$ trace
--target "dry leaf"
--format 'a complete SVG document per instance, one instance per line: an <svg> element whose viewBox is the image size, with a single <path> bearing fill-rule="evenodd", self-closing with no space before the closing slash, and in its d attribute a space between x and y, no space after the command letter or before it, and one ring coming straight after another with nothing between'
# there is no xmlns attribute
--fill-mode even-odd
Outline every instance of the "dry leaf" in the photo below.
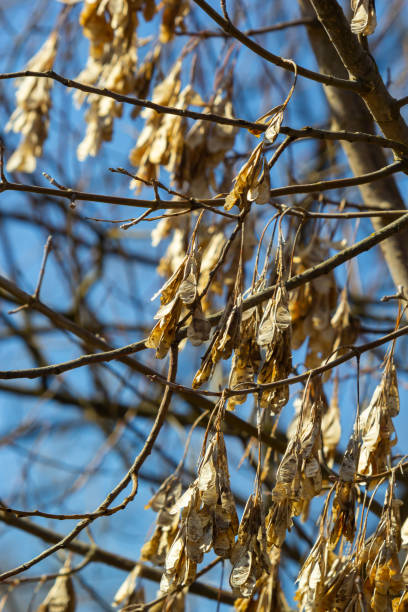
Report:
<svg viewBox="0 0 408 612"><path fill-rule="evenodd" d="M387 362L381 382L375 390L369 405L361 414L360 421L362 440L358 469L359 473L371 475L383 472L391 467L391 449L398 442L392 418L399 413L399 397L395 366L390 358ZM369 484L372 488L376 482L374 478Z"/></svg>
<svg viewBox="0 0 408 612"><path fill-rule="evenodd" d="M151 508L158 513L154 532L150 540L145 543L141 550L141 560L148 561L160 566L164 565L166 556L174 540L177 533L179 520L178 515L179 510L176 505L180 501L182 489L180 479L172 474L165 480L146 506L146 508Z"/></svg>
<svg viewBox="0 0 408 612"><path fill-rule="evenodd" d="M182 302L186 305L191 305L196 301L198 293L198 285L201 262L201 256L196 248L189 256L185 266L183 279L178 290L178 294Z"/></svg>
<svg viewBox="0 0 408 612"><path fill-rule="evenodd" d="M244 312L242 316L240 332L240 341L234 352L228 385L231 389L238 388L243 384L248 384L254 381L255 376L258 372L261 361L261 354L256 340L257 336L258 320L259 317L257 307ZM229 398L228 405L228 409L234 409L235 405L244 403L246 399L247 395L236 395Z"/></svg>
<svg viewBox="0 0 408 612"><path fill-rule="evenodd" d="M350 607L353 602L365 605L368 609L368 603L361 590L359 573L359 569L354 561L347 558L342 558L334 557L333 553L329 553L329 556L334 558L326 578L323 591L319 603L319 610L354 610L354 607Z"/></svg>
<svg viewBox="0 0 408 612"><path fill-rule="evenodd" d="M289 607L282 590L279 579L279 570L280 550L273 547L269 553L270 565L271 563L270 572L265 571L257 581L254 589L250 597L242 598L237 598L234 603L234 607L237 612L291 612L292 609Z"/></svg>
<svg viewBox="0 0 408 612"><path fill-rule="evenodd" d="M247 197L249 201L256 201L257 204L265 204L270 202L270 191L271 187L270 182L270 171L267 160L263 156L263 170L261 175L257 183L252 187L248 191Z"/></svg>
<svg viewBox="0 0 408 612"><path fill-rule="evenodd" d="M235 507L235 503L231 492L226 451L223 435L220 431L210 441L199 469L197 483L204 512L208 517L207 534L211 535L210 544L218 555L226 559L230 557L234 540L238 527L238 520Z"/></svg>
<svg viewBox="0 0 408 612"><path fill-rule="evenodd" d="M267 303L259 326L257 342L261 346L266 348L266 355L257 380L258 384L266 384L285 379L289 376L292 369L291 342L291 318L288 306L288 296L285 288L282 284L277 290L275 296ZM260 402L261 408L267 408L274 414L278 414L289 398L289 385L281 385L275 388L262 392Z"/></svg>
<svg viewBox="0 0 408 612"><path fill-rule="evenodd" d="M208 340L210 334L211 328L211 324L206 318L204 314L202 309L201 304L197 304L194 308L192 312L192 319L187 329L187 337L190 341L193 346L199 346L204 342Z"/></svg>
<svg viewBox="0 0 408 612"><path fill-rule="evenodd" d="M268 544L281 547L285 538L286 530L292 527L292 517L303 513L303 519L307 517L310 501L322 489L322 476L319 459L322 439L321 432L321 421L323 404L321 382L316 378L311 382L303 404L302 413L302 419L296 431L289 441L285 452L278 467L275 486L272 491L272 503L266 521ZM312 394L313 401L309 402Z"/></svg>
<svg viewBox="0 0 408 612"><path fill-rule="evenodd" d="M239 343L239 335L242 310L242 298L240 297L235 304L231 300L225 309L221 320L214 333L209 346L203 358L201 366L195 375L192 384L193 389L199 388L204 382L208 381L214 370L215 365L222 359L228 359L231 355L232 351Z"/></svg>
<svg viewBox="0 0 408 612"><path fill-rule="evenodd" d="M141 568L140 564L136 564L132 571L128 574L126 578L119 588L114 597L112 605L116 607L123 605L122 611L131 604L142 603L144 602L144 592L143 588L136 589L137 580L141 572Z"/></svg>
<svg viewBox="0 0 408 612"><path fill-rule="evenodd" d="M326 461L329 467L332 467L334 461L336 448L340 440L341 434L340 411L338 399L338 377L336 376L334 380L333 393L329 406L326 405L326 409L323 411L322 424L323 450Z"/></svg>
<svg viewBox="0 0 408 612"><path fill-rule="evenodd" d="M299 584L298 589L295 596L295 600L299 602L299 611L312 612L316 610L324 610L318 606L322 596L325 577L327 569L326 566L326 549L327 543L325 539L320 535L300 570L297 580Z"/></svg>
<svg viewBox="0 0 408 612"><path fill-rule="evenodd" d="M33 172L36 168L37 158L42 155L44 143L48 135L49 113L51 106L51 99L50 95L54 80L50 79L31 77L16 80L17 88L16 98L17 106L6 125L6 132L11 130L16 133L21 133L22 137L19 145L10 157L7 163L7 171ZM57 34L53 32L37 53L28 63L26 67L27 70L45 72L52 69L57 51Z"/></svg>
<svg viewBox="0 0 408 612"><path fill-rule="evenodd" d="M261 141L251 154L248 160L241 168L234 180L235 184L233 190L226 196L224 206L225 210L230 210L236 203L241 209L246 205L246 201L249 190L256 188L258 180L258 176L263 166L263 144Z"/></svg>
<svg viewBox="0 0 408 612"><path fill-rule="evenodd" d="M174 37L175 26L180 24L184 16L188 14L190 7L188 0L164 0L163 7L162 22L160 28L160 41L164 43L170 42Z"/></svg>
<svg viewBox="0 0 408 612"><path fill-rule="evenodd" d="M351 0L351 6L353 13L353 17L351 23L351 31L355 34L360 34L367 36L374 33L377 24L376 17L374 0Z"/></svg>
<svg viewBox="0 0 408 612"><path fill-rule="evenodd" d="M281 125L283 120L284 114L284 108L280 109L273 116L268 125L267 129L265 133L265 139L272 143L275 141L279 133Z"/></svg>
<svg viewBox="0 0 408 612"><path fill-rule="evenodd" d="M90 54L86 65L77 78L80 82L108 89L126 95L131 93L140 97L145 97L161 50L156 46L137 72L137 48L141 43L137 38L138 12L143 10L145 14L148 7L155 9L154 0L148 0L135 3L130 0L88 0L85 4L80 16L80 21L84 34L90 41ZM103 142L112 140L114 119L122 115L122 104L111 98L98 96L77 90L73 96L78 105L87 100L90 104L85 116L87 124L86 135L77 148L77 158L82 161L88 157L97 155Z"/></svg>
<svg viewBox="0 0 408 612"><path fill-rule="evenodd" d="M230 576L230 584L234 591L239 593L243 597L251 597L257 581L262 575L264 571L269 571L270 563L264 547L261 524L262 520L261 502L258 496L251 495L247 502L238 530L238 539L232 551L231 562L233 566Z"/></svg>
<svg viewBox="0 0 408 612"><path fill-rule="evenodd" d="M181 264L171 277L153 297L152 300L156 298L161 292L161 305L154 318L159 320L151 332L146 342L147 348L156 348L156 358L161 359L166 356L171 345L175 338L177 324L182 310L182 302L179 295L179 289L182 282L188 257L186 255Z"/></svg>
<svg viewBox="0 0 408 612"><path fill-rule="evenodd" d="M207 198L211 196L211 188L217 193L219 189L216 182L215 168L221 163L225 163L227 152L231 150L234 144L237 127L204 121L195 121L185 135L181 158L169 169L172 174L172 178L180 188L197 198ZM211 105L204 105L203 112L216 113L230 118L234 118L233 108L229 98L229 93L223 89L215 93L215 98Z"/></svg>
<svg viewBox="0 0 408 612"><path fill-rule="evenodd" d="M356 475L360 449L358 441L354 435L350 438L339 472L339 480L336 484L336 489L333 504L331 519L330 541L333 548L334 548L342 534L348 541L353 542L356 527L355 520L355 507L357 495L357 490L354 482Z"/></svg>
<svg viewBox="0 0 408 612"><path fill-rule="evenodd" d="M375 532L364 544L361 556L366 565L366 573L367 577L364 584L364 592L370 601L371 609L376 612L393 609L393 598L397 602L405 587L402 575L398 553L401 547L401 531L400 508L403 502L394 497L394 487L390 483L386 496L381 517Z"/></svg>
<svg viewBox="0 0 408 612"><path fill-rule="evenodd" d="M54 583L43 602L37 609L37 612L75 612L76 606L76 599L71 576L66 574L70 569L70 564L68 560L64 565Z"/></svg>
<svg viewBox="0 0 408 612"><path fill-rule="evenodd" d="M292 323L292 349L298 349L308 337L307 353L305 363L307 368L318 367L324 358L332 353L333 344L338 334L331 324L331 320L337 300L337 289L334 274L331 272L303 285L289 293L289 307ZM327 259L329 255L327 245L316 236L306 247L298 246L293 259L292 275L297 275Z"/></svg>
<svg viewBox="0 0 408 612"><path fill-rule="evenodd" d="M235 537L238 527L238 520L230 487L227 459L224 439L221 432L216 432L208 444L199 466L197 479L190 486L184 494L172 507L171 512L175 517L181 510L181 516L179 528L165 560L165 570L161 583L160 589L162 593L168 593L178 585L187 584L194 580L197 563L202 562L203 554L213 549L216 554L225 558L230 557Z"/></svg>

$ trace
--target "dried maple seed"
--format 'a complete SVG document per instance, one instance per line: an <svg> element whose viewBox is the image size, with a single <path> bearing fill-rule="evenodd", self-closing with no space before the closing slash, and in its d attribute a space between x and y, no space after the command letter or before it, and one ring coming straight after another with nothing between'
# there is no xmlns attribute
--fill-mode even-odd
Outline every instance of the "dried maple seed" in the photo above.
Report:
<svg viewBox="0 0 408 612"><path fill-rule="evenodd" d="M36 168L37 158L41 156L43 151L43 146L48 134L49 114L51 106L51 91L54 80L35 77L28 77L17 81L17 88L16 98L17 106L6 125L6 132L11 130L22 135L20 144L10 157L7 163L7 171L33 172ZM53 32L33 58L27 63L26 70L45 72L52 69L57 51L57 34Z"/></svg>
<svg viewBox="0 0 408 612"><path fill-rule="evenodd" d="M381 382L375 389L369 406L361 413L360 422L362 441L358 466L358 473L370 475L377 474L385 471L391 467L391 449L398 442L392 418L399 414L399 394L395 367L391 357L386 364ZM376 480L372 479L370 483L371 487L375 486Z"/></svg>
<svg viewBox="0 0 408 612"><path fill-rule="evenodd" d="M231 562L233 566L230 576L230 584L233 590L238 593L243 597L250 597L254 590L257 581L265 571L269 572L270 563L264 545L264 540L262 530L262 521L261 502L258 496L251 495L247 502L239 527L237 541L232 551Z"/></svg>
<svg viewBox="0 0 408 612"><path fill-rule="evenodd" d="M158 566L163 566L170 547L177 533L178 525L178 513L173 510L175 504L181 495L182 489L180 480L172 474L162 484L159 489L146 506L146 508L152 508L157 514L154 532L149 541L144 544L141 550L141 561L149 561Z"/></svg>
<svg viewBox="0 0 408 612"><path fill-rule="evenodd" d="M351 23L351 31L355 34L360 34L366 36L373 34L377 26L375 7L375 0L351 0L351 6L353 13L353 17Z"/></svg>

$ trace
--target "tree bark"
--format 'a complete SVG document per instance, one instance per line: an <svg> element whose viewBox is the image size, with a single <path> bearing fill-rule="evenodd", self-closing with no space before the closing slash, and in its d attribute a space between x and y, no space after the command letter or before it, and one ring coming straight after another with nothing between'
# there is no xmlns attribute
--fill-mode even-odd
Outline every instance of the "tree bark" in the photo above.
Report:
<svg viewBox="0 0 408 612"><path fill-rule="evenodd" d="M371 57L363 49L351 31L342 11L335 1L326 2L321 3L334 9L330 19L325 11L325 25L332 24L336 20L336 35L330 40L322 25L308 26L307 33L321 72L347 78L347 70L342 62L347 61L349 69L352 64L358 77L366 69L369 61L371 74L375 74L377 85L381 90L381 96L388 99L388 108L396 109L396 105L386 89L386 96L381 86L385 87ZM333 129L375 133L374 121L367 107L368 102L355 93L324 85L324 90L330 107ZM402 285L408 289L408 231L403 232L382 242L381 247L395 285ZM395 181L392 176L373 183L359 186L360 193L366 206L372 208L403 209L405 205ZM355 175L374 171L388 163L383 150L368 143L341 142L350 166ZM384 108L381 112L381 121L377 121L386 136L404 142L408 133L407 126L398 113L398 117L388 121L387 127L384 126ZM347 53L347 58L341 59L333 43L340 38L339 31L347 28L348 33L343 32L346 44L354 41ZM315 17L316 4L313 0L299 0L303 17ZM387 219L372 218L372 223L376 231L387 224ZM370 93L371 106L377 108L373 101L374 93ZM353 61L352 53L358 54ZM321 14L316 10L319 19Z"/></svg>

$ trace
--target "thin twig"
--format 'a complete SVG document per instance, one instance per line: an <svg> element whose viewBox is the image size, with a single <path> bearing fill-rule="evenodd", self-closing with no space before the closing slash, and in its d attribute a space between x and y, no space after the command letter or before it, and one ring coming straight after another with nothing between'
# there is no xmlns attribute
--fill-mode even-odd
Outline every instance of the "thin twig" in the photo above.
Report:
<svg viewBox="0 0 408 612"><path fill-rule="evenodd" d="M403 286L399 285L397 288L397 290L396 294L390 295L386 295L381 298L381 302L387 302L393 300L401 300L407 302L408 302L408 299L405 294L405 290Z"/></svg>
<svg viewBox="0 0 408 612"><path fill-rule="evenodd" d="M371 143L386 148L391 148L403 154L408 155L408 146L396 140L392 140L387 138L362 132L354 132L343 130L328 130L318 129L308 126L300 129L296 129L286 126L280 128L280 132L296 140L313 138L312 139L341 141L344 140L348 142L362 142Z"/></svg>
<svg viewBox="0 0 408 612"><path fill-rule="evenodd" d="M226 4L226 0L220 0L220 4L223 15L226 21L230 22L231 21L227 10Z"/></svg>
<svg viewBox="0 0 408 612"><path fill-rule="evenodd" d="M161 188L169 194L177 197L179 201L189 202L191 204L192 208L182 211L182 213L189 213L197 206L205 208L215 213L231 219L236 220L239 216L219 210L208 204L208 200L197 199L176 191L168 187L160 181L156 179L148 180L144 178L134 175L125 169L120 167L116 168L108 168L113 173L119 173L141 182L147 186L153 187L155 194L155 200L151 203L158 204L163 202L158 192L158 188ZM152 218L149 220L156 220L157 218ZM156 209L150 208L151 212Z"/></svg>
<svg viewBox="0 0 408 612"><path fill-rule="evenodd" d="M84 558L78 565L74 567L69 569L63 568L60 572L51 574L44 574L40 576L25 577L16 579L12 579L3 581L5 584L9 584L17 586L23 583L32 583L34 582L43 583L43 582L55 579L65 576L70 576L75 574L79 572L86 567L89 563L93 561L94 553L97 548L93 543L90 547L89 551Z"/></svg>
<svg viewBox="0 0 408 612"><path fill-rule="evenodd" d="M129 572L133 569L137 561L128 558L77 540L68 542L64 548L82 556L88 555L92 549L93 553L92 560L124 571ZM0 520L5 523L11 526L31 534L49 543L57 543L64 539L62 535L52 530L45 528L26 519L20 519L4 514L0 511ZM218 589L214 587L197 582L195 582L188 587L190 592L206 597L209 599L217 601L218 593ZM142 563L139 563L140 572L140 576L146 579L159 583L162 576L162 572ZM234 597L229 593L224 591L222 601L230 604L234 602Z"/></svg>
<svg viewBox="0 0 408 612"><path fill-rule="evenodd" d="M172 395L171 387L167 386L164 392L162 400L155 420L151 430L141 451L137 456L128 472L98 507L95 511L98 515L102 512L107 511L110 505L129 484L133 481L133 487L131 492L120 505L124 507L133 499L137 492L137 475L144 462L151 453L153 447L158 435L164 424ZM58 542L27 562L7 571L0 575L0 580L4 580L20 573L28 569L62 548L68 543L75 539L81 531L87 527L97 516L90 518L82 519L68 535L63 538ZM177 372L178 352L177 344L171 347L170 360L168 374L168 382L174 381Z"/></svg>
<svg viewBox="0 0 408 612"><path fill-rule="evenodd" d="M101 202L116 205L122 205L134 207L145 207L153 210L166 209L177 209L200 210L204 205L214 207L225 204L225 197L219 197L200 200L192 198L185 200L160 201L160 205L154 200L145 200L89 193L71 190L66 190L47 188L41 186L7 182L0 184L0 192L13 191L36 193L42 195L61 197L71 200L94 202ZM404 160L398 160L378 170L350 178L344 178L318 182L292 185L271 189L270 194L271 198L297 194L316 193L323 191L363 185L386 177L406 169L408 163Z"/></svg>
<svg viewBox="0 0 408 612"><path fill-rule="evenodd" d="M33 294L33 300L39 300L40 292L43 279L45 271L45 268L48 256L52 248L52 237L51 234L48 238L44 247L44 252L38 280L36 288Z"/></svg>
<svg viewBox="0 0 408 612"><path fill-rule="evenodd" d="M42 283L45 271L47 260L52 247L52 238L51 234L48 238L44 247L44 251L38 279L36 288L29 301L26 303L12 310L8 311L8 314L15 314L20 311L29 308L32 301L38 301L40 293Z"/></svg>
<svg viewBox="0 0 408 612"><path fill-rule="evenodd" d="M4 143L2 138L0 138L0 175L1 183L6 183L7 181L4 171L4 156L5 148Z"/></svg>
<svg viewBox="0 0 408 612"><path fill-rule="evenodd" d="M345 212L335 213L313 212L302 207L296 206L288 206L273 202L272 205L278 210L288 215L296 216L304 219L308 218L313 219L313 218L320 219L338 219L343 220L364 218L385 217L399 217L406 213L408 209L376 210L372 210L356 212Z"/></svg>
<svg viewBox="0 0 408 612"><path fill-rule="evenodd" d="M247 36L253 36L266 34L294 27L304 26L302 25L311 26L316 25L319 23L317 19L313 18L301 18L288 21L279 22L273 25L259 28L255 28L243 31L243 34ZM233 36L227 32L223 31L204 30L200 31L176 30L175 33L178 36L187 36L191 37L196 36L202 38L222 37L225 38Z"/></svg>
<svg viewBox="0 0 408 612"><path fill-rule="evenodd" d="M131 220L130 222L124 223L120 226L121 229L126 230L132 227L133 227L139 223L143 220L147 218L154 209L150 208L144 212L138 217Z"/></svg>

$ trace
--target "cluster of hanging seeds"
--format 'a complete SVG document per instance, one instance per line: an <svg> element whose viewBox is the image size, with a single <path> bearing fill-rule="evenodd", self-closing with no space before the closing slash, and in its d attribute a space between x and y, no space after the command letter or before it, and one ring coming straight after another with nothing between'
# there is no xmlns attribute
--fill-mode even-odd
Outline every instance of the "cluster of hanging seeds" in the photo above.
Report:
<svg viewBox="0 0 408 612"><path fill-rule="evenodd" d="M177 534L166 555L163 578L160 587L161 593L166 593L181 585L189 584L194 580L197 564L203 560L203 555L211 550L222 558L230 558L238 527L238 522L234 499L231 492L226 451L223 433L219 430L220 416L217 416L217 428L203 452L196 479L181 497L170 512L181 513ZM219 409L223 412L223 405Z"/></svg>
<svg viewBox="0 0 408 612"><path fill-rule="evenodd" d="M307 520L313 499L326 495L318 539L299 572L296 598L300 610L346 610L349 601L363 602L379 611L381 601L394 602L405 595L398 554L401 546L398 500L391 498L372 538L366 538L367 519L362 502L362 485L369 491L385 478L373 476L392 470L391 451L396 441L392 420L399 412L398 388L392 354L386 360L383 377L366 409L359 413L342 461L336 451L341 435L338 373L332 379L332 399L328 403L323 386L331 370L307 379L302 400L294 400L295 415L287 431L288 441L281 457L268 453L263 471L258 463L257 485L249 496L239 523L231 490L224 437L221 430L226 411L246 403L255 390L258 398L258 427L278 417L289 399L292 352L307 341L305 365L320 366L325 355L327 364L344 354L360 333L357 320L352 316L345 289L339 294L333 273L304 283L297 289L287 292L286 281L289 275L302 274L328 257L328 246L314 235L308 246L298 241L288 270L287 247L280 228L274 260L271 296L246 309L244 301L269 287L266 276L272 251L268 246L264 269L253 281L250 292L244 295L246 221L244 204L242 224L229 244L222 231L208 233L205 213L197 219L190 239L188 223L161 221L161 232L174 232L171 245L177 245L177 266L173 268L169 251L161 265L171 276L162 289L158 321L147 342L156 349L158 357L164 357L184 323L188 340L195 346L208 342L191 385L194 390L212 382L218 364L229 364L229 374L224 377L225 394L205 438L196 478L182 495L180 483L171 476L152 499L151 508L159 512L153 536L142 548L141 559L164 568L158 598L178 595L193 582L206 553L213 551L220 559L229 559L232 567L229 580L237 611L290 610L282 591L279 575L283 547L298 518ZM215 279L223 264L222 252L229 247L239 254L234 282L218 291ZM213 296L227 291L227 304L215 325L211 323L209 293L215 281ZM218 255L206 269L205 255L210 247ZM248 201L249 188L238 196ZM256 176L256 164L246 176ZM228 227L224 218L217 225ZM339 463L338 475L331 470ZM270 495L263 492L268 483Z"/></svg>
<svg viewBox="0 0 408 612"><path fill-rule="evenodd" d="M237 130L250 124L237 120L233 101L233 48L226 52L218 66L210 93L196 76L201 37L192 38L176 57L169 43L185 32L183 22L192 5L189 0L85 0L78 13L79 33L89 41L89 53L76 80L86 85L73 93L77 106L85 105L85 132L76 150L79 161L96 156L106 142L113 140L116 119L123 115L123 96L133 97L131 118L144 123L134 138L128 160L134 169L130 188L152 187L156 196L145 216L161 208L159 189L166 191L165 212L151 233L153 247L166 241L157 269L164 282L152 299L160 296L160 304L144 346L164 361L172 349L192 345L192 359L182 363L190 377L188 388L168 379L166 390L176 387L198 412L214 396L218 399L207 419L197 467L180 475L179 468L164 480L145 508L157 513L152 533L142 547L139 560L116 594L113 604L123 610L145 609L145 592L140 583L147 564L152 564L161 576L157 601L146 606L153 611L184 611L186 596L208 554L215 563L228 561L230 594L237 612L290 611L282 589L282 568L296 534L309 544L306 552L297 551L298 572L295 600L300 611L311 612L382 612L408 610L408 562L400 552L408 546L408 522L402 523L397 474L408 462L393 455L397 439L395 422L400 406L393 347L385 357L382 375L370 401L360 408L359 390L354 423L349 426L346 450L340 453L342 388L336 359L357 356L359 377L360 353L352 348L362 331L349 303L348 278L343 289L333 266L320 274L315 273L344 242L333 243L336 231L327 232L311 222L306 208L300 213L297 198L283 204L272 199L271 171L285 147L274 145L295 87L298 67L292 62L294 80L286 99L260 117L244 136L261 138L241 153L234 148L245 143ZM21 135L20 143L7 162L7 170L33 172L47 140L53 80L33 76L17 80L16 107L5 128ZM256 476L238 504L230 478L231 452L225 432L249 408L253 412L245 421L246 431L237 431L245 449L244 456ZM37 612L75 609L75 597L68 558ZM56 68L61 33L58 24L25 68L40 74ZM376 30L375 0L351 0L351 31L363 38ZM293 398L293 417L285 433L280 429L294 382L302 385L301 394ZM157 38L142 39L138 34L139 21L160 20ZM314 516L318 498L322 507L315 539L299 524ZM262 243L270 226L274 232L267 247ZM186 64L192 76L186 84ZM76 4L75 0L59 0L65 4ZM153 40L149 53L142 49ZM331 391L330 403L326 398L327 386Z"/></svg>

